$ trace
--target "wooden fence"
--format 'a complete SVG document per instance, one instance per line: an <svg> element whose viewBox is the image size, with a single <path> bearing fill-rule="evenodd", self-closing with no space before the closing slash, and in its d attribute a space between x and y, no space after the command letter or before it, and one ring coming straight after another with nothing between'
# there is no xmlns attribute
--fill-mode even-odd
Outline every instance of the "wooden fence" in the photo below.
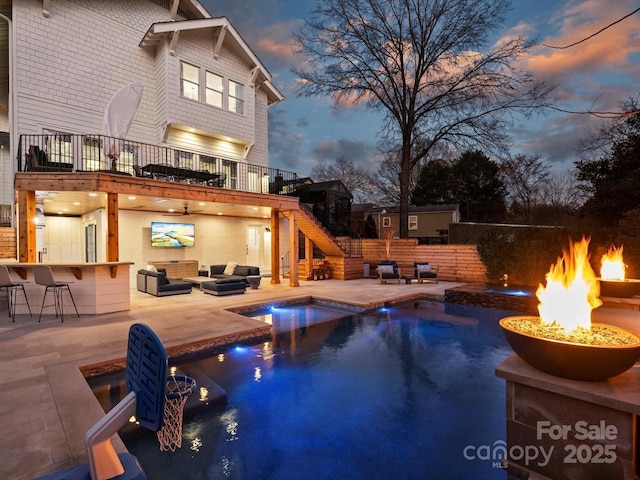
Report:
<svg viewBox="0 0 640 480"><path fill-rule="evenodd" d="M396 261L402 270L413 271L413 263L419 261L425 261L439 267L439 279L446 281L469 282L487 282L486 270L474 245L418 245L417 239L392 239L388 245L389 249L388 259ZM369 263L371 267L371 273L375 272L374 268L381 261L387 259L387 241L382 239L362 239L362 247L363 263Z"/></svg>
<svg viewBox="0 0 640 480"><path fill-rule="evenodd" d="M17 259L17 238L16 229L12 227L0 227L0 259Z"/></svg>

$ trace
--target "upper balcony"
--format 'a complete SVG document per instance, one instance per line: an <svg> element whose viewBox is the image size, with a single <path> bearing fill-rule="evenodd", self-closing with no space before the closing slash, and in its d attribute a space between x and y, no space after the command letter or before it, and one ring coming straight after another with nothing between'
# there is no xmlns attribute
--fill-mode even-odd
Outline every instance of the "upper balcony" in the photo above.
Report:
<svg viewBox="0 0 640 480"><path fill-rule="evenodd" d="M296 173L267 167L229 160L185 150L147 144L100 135L46 134L48 135L21 135L18 148L17 161L17 171L23 172L73 173L78 172L101 172L160 180L165 182L195 184L219 188L269 194L289 194L304 182Z"/></svg>

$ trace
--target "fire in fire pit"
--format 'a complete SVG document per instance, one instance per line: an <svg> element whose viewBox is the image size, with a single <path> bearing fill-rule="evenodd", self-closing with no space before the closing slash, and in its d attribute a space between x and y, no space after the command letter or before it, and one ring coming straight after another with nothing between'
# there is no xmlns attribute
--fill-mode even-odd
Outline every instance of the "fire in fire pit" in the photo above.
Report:
<svg viewBox="0 0 640 480"><path fill-rule="evenodd" d="M640 280L634 279L626 279L626 266L623 260L623 247L617 248L611 246L606 254L601 258L600 281L601 296L606 297L632 297L640 294Z"/></svg>
<svg viewBox="0 0 640 480"><path fill-rule="evenodd" d="M546 286L540 285L536 293L539 300L539 317L506 317L500 321L505 337L515 352L524 360L535 368L562 377L581 380L601 381L624 372L640 358L640 338L630 332L608 325L591 323L591 311L602 304L599 298L600 286L597 278L589 263L589 240L584 238L579 242L571 242L569 248L546 275Z"/></svg>

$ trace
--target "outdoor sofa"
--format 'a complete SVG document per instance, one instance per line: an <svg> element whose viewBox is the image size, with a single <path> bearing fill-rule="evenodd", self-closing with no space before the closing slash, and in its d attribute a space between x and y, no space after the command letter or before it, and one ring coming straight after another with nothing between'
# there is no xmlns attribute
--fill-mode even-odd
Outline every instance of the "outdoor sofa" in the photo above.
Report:
<svg viewBox="0 0 640 480"><path fill-rule="evenodd" d="M231 279L242 280L248 285L249 283L247 279L248 276L260 276L260 269L256 266L252 266L238 265L234 262L230 262L226 264L212 265L210 267L210 277L214 279Z"/></svg>
<svg viewBox="0 0 640 480"><path fill-rule="evenodd" d="M142 292L157 296L165 296L181 294L188 294L192 292L192 283L180 280L168 279L163 271L156 271L141 269L137 273L137 289Z"/></svg>

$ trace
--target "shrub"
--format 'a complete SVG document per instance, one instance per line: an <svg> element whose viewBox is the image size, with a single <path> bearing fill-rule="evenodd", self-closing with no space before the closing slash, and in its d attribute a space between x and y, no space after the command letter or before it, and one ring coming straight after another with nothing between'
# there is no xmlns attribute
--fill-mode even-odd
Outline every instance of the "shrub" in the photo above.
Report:
<svg viewBox="0 0 640 480"><path fill-rule="evenodd" d="M486 269L486 274L490 281L496 283L501 282L504 275L508 274L508 282L512 284L535 286L544 282L545 276L549 269L568 247L568 238L566 230L559 228L521 228L515 229L495 228L487 231L478 240L477 248L482 261Z"/></svg>

